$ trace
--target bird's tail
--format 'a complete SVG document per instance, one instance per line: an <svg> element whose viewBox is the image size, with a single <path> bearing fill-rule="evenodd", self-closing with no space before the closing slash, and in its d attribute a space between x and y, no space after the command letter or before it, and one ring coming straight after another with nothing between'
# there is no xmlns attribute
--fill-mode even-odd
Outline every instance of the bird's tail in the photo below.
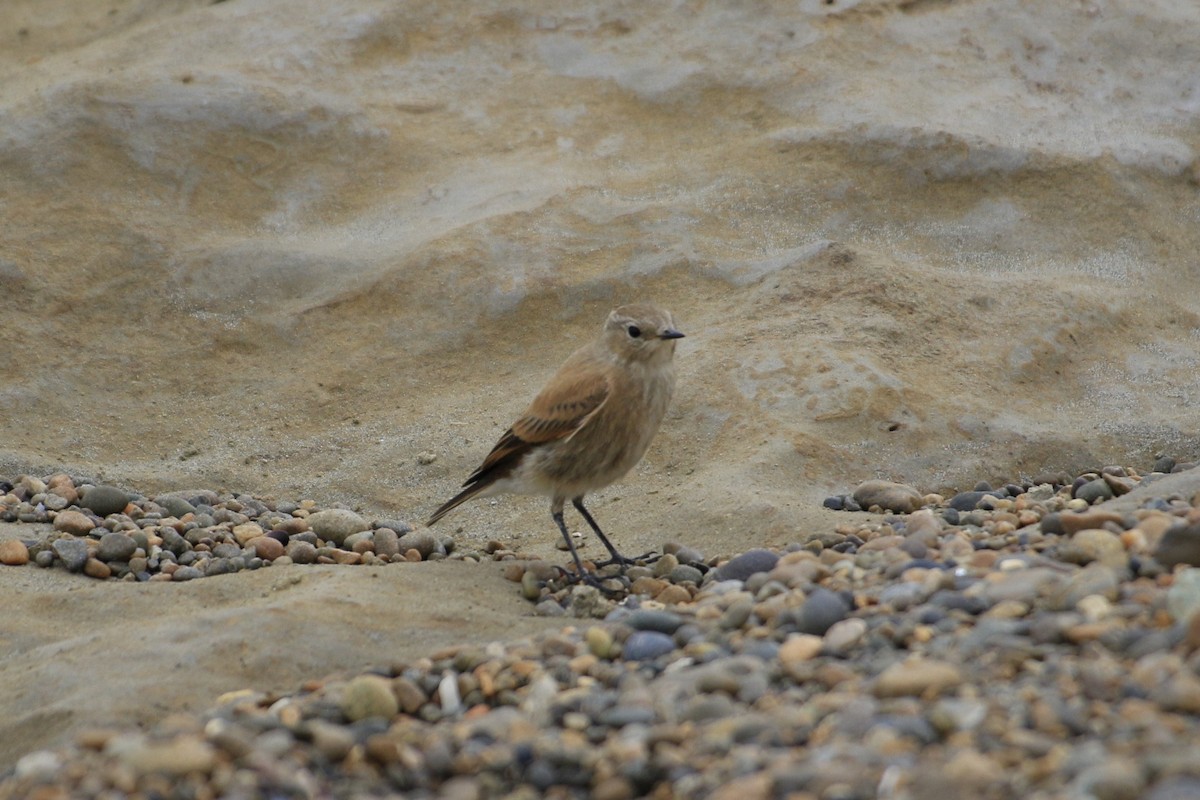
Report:
<svg viewBox="0 0 1200 800"><path fill-rule="evenodd" d="M432 526L446 514L458 506L476 496L489 486L487 484L474 483L464 489L442 505L434 512L426 523L426 526Z"/></svg>

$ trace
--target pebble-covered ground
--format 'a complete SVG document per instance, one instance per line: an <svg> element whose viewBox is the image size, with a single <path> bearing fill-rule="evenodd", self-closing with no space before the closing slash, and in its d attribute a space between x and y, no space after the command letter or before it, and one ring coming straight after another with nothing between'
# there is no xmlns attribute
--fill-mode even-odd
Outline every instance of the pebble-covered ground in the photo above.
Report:
<svg viewBox="0 0 1200 800"><path fill-rule="evenodd" d="M397 521L368 521L351 511L197 492L146 498L60 476L6 480L0 487L0 520L53 522L54 535L0 545L0 560L122 580L187 580L234 570L311 563L382 563L444 558L508 560L507 575L540 613L564 616L562 630L541 638L449 650L353 676L318 679L288 694L229 693L203 714L173 716L148 731L86 729L65 749L28 753L0 783L0 799L121 798L595 797L830 798L1047 798L1175 800L1200 796L1200 569L1200 497L1156 496L1132 510L1112 511L1103 502L1183 466L1162 458L1145 475L1117 466L1080 476L1054 475L1000 487L985 486L947 498L876 480L825 503L833 508L874 510L830 531L802 531L788 548L712 555L669 543L652 563L601 572L606 591L570 583L557 568L489 544L477 553Z"/></svg>

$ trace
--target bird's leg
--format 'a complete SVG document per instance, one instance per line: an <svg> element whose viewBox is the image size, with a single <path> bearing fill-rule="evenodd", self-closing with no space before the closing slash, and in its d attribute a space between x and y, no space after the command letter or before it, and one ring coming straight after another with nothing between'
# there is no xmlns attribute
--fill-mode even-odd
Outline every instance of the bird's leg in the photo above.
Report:
<svg viewBox="0 0 1200 800"><path fill-rule="evenodd" d="M583 497L579 496L572 499L572 504L599 538L610 554L611 558L603 562L597 562L596 566L600 568L613 564L624 566L630 566L642 562L653 562L660 556L651 551L633 559L626 557L617 550L603 532L583 504Z"/></svg>
<svg viewBox="0 0 1200 800"><path fill-rule="evenodd" d="M593 573L586 569L575 547L565 523L563 516L562 499L556 499L552 511L552 517L562 534L577 568L577 573L573 577L565 570L559 568L570 581L584 583L593 587L608 595L618 595L623 593L619 590L614 590L604 586L600 579Z"/></svg>

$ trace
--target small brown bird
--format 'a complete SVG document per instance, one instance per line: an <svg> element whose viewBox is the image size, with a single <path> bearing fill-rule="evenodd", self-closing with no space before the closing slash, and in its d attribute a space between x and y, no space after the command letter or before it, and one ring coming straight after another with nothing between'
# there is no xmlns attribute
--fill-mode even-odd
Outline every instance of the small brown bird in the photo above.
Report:
<svg viewBox="0 0 1200 800"><path fill-rule="evenodd" d="M666 413L675 383L673 364L675 341L685 336L676 329L670 313L651 304L638 303L618 307L608 315L599 338L573 353L465 482L464 489L435 511L427 523L431 526L451 510L471 498L504 493L546 495L551 498L551 515L567 544L581 578L587 574L563 519L564 503L569 499L612 556L597 566L635 563L617 551L582 503L586 492L607 486L625 475L642 457Z"/></svg>

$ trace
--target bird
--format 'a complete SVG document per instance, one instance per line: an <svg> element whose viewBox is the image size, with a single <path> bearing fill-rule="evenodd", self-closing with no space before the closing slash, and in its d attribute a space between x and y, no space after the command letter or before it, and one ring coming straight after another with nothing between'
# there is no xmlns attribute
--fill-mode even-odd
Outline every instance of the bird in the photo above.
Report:
<svg viewBox="0 0 1200 800"><path fill-rule="evenodd" d="M462 485L463 489L432 513L427 527L469 499L505 493L549 496L551 517L562 535L576 567L575 579L595 584L595 579L585 568L562 516L567 499L611 554L609 559L595 566L624 565L637 563L618 552L583 503L586 493L615 483L640 461L666 414L675 384L673 357L678 339L684 338L669 312L651 303L634 303L617 307L608 314L599 336L570 355Z"/></svg>

